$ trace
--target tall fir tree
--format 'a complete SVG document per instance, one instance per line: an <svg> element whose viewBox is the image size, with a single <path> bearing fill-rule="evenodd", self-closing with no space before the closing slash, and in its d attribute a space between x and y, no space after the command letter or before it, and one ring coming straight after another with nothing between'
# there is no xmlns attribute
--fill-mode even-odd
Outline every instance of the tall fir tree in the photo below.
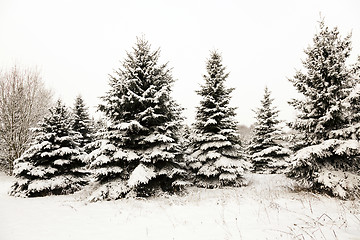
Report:
<svg viewBox="0 0 360 240"><path fill-rule="evenodd" d="M75 102L73 109L73 122L72 126L74 131L78 132L81 136L78 141L79 141L80 147L83 148L84 146L92 141L92 130L91 121L89 117L88 109L85 105L83 98L80 95L76 97Z"/></svg>
<svg viewBox="0 0 360 240"><path fill-rule="evenodd" d="M345 120L342 113L343 109L341 102L346 98L350 81L350 72L346 64L346 61L350 55L351 47L351 34L342 39L337 28L329 29L322 20L320 23L320 31L313 39L313 45L308 47L305 51L307 58L303 63L306 73L298 71L293 79L289 79L300 94L304 95L304 99L293 99L290 103L299 113L296 120L291 125L292 128L298 131L302 134L302 145L306 146L319 143L323 140L329 139L329 134L332 130L336 130L343 125Z"/></svg>
<svg viewBox="0 0 360 240"><path fill-rule="evenodd" d="M359 194L360 184L360 178L358 173L360 164L360 142L346 132L354 126L351 119L351 114L346 113L351 109L351 101L357 98L356 94L350 95L354 90L352 86L354 82L353 74L346 61L350 55L351 47L351 34L342 39L337 28L329 29L321 20L320 30L313 39L313 45L306 50L307 58L303 63L307 73L298 72L291 81L298 91L303 94L304 98L292 101L291 103L299 113L296 120L290 125L300 134L302 141L302 145L292 158L293 163L289 176L305 181L316 191L323 191L344 198Z"/></svg>
<svg viewBox="0 0 360 240"><path fill-rule="evenodd" d="M278 126L280 122L278 119L278 110L274 107L272 105L274 99L270 98L271 93L266 86L264 93L264 97L261 101L261 107L257 109L256 114L257 121L254 127L252 140L248 148L251 158L253 166L253 170L256 172L267 173L277 173L285 169L289 165L288 161L288 157L291 153L289 149L283 147L280 142L281 138L281 132Z"/></svg>
<svg viewBox="0 0 360 240"><path fill-rule="evenodd" d="M229 104L231 98L230 94L234 89L225 87L225 82L229 74L225 72L225 68L222 63L222 56L214 50L211 54L206 66L207 74L204 75L205 83L197 93L202 97L199 108L197 106L196 121L194 125L195 131L195 135L192 139L192 153L189 160L191 169L192 168L196 176L195 183L199 186L210 188L229 185L234 185L238 186L242 184L243 180L242 178L246 164L242 157L240 150L239 137L237 133L237 123L234 118L235 116L235 108L230 107Z"/></svg>
<svg viewBox="0 0 360 240"><path fill-rule="evenodd" d="M110 89L103 98L104 103L98 107L109 119L110 123L105 133L104 140L99 141L101 146L90 154L91 167L94 171L96 181L102 185L92 196L92 200L117 199L128 195L147 196L158 190L171 191L177 190L184 182L178 179L186 172L179 167L178 161L182 158L177 134L182 122L180 115L181 109L174 101L171 96L171 87L174 81L167 64L159 64L160 50L151 51L150 44L142 38L138 38L136 44L131 53L127 53L127 57L120 68L110 78Z"/></svg>
<svg viewBox="0 0 360 240"><path fill-rule="evenodd" d="M9 193L14 196L29 197L35 197L49 195L53 195L73 193L81 188L86 183L85 172L81 169L84 165L81 154L78 148L78 134L72 130L70 114L60 100L59 100L54 107L50 109L50 115L46 117L39 123L39 127L35 129L36 137L30 148L18 159L15 162L15 166L14 173L17 178Z"/></svg>

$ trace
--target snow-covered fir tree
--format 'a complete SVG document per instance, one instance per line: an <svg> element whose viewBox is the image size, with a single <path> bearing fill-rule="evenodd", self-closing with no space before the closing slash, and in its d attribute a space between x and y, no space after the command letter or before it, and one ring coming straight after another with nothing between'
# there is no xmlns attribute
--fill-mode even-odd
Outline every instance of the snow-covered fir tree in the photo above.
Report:
<svg viewBox="0 0 360 240"><path fill-rule="evenodd" d="M104 103L98 107L108 118L110 122L104 134L104 139L98 141L99 147L87 156L91 162L90 166L93 170L96 182L102 185L92 194L92 200L111 199L117 199L128 195L147 196L159 190L172 192L180 188L185 183L179 178L186 173L178 164L181 154L177 133L182 124L181 109L174 101L171 96L171 87L174 81L167 64L159 64L160 50L152 51L148 42L142 38L138 38L133 51L128 53L122 65L110 79L110 89L103 98Z"/></svg>
<svg viewBox="0 0 360 240"><path fill-rule="evenodd" d="M92 132L91 137L91 141L88 143L84 145L83 149L86 154L87 152L87 154L84 159L87 165L87 168L90 168L91 161L92 155L89 155L90 153L99 148L100 148L106 137L107 131L107 122L106 117L102 116L97 119L92 118L90 121L91 131Z"/></svg>
<svg viewBox="0 0 360 240"><path fill-rule="evenodd" d="M79 141L81 147L83 148L84 146L92 141L92 126L87 107L86 107L83 99L80 95L76 97L75 102L73 109L73 122L72 126L74 131L78 132L81 136L78 141Z"/></svg>
<svg viewBox="0 0 360 240"><path fill-rule="evenodd" d="M225 72L225 68L222 63L222 57L218 52L214 51L211 55L206 64L207 75L204 75L205 83L197 93L202 97L200 104L197 108L196 121L194 125L195 131L195 135L192 139L192 153L189 158L190 166L196 175L195 180L196 185L209 188L230 185L234 185L238 186L242 184L242 177L247 164L242 158L240 150L239 137L237 133L237 123L234 118L235 116L235 108L230 107L229 104L231 98L230 94L234 89L225 87L225 82L229 74Z"/></svg>
<svg viewBox="0 0 360 240"><path fill-rule="evenodd" d="M192 128L188 125L184 124L179 130L179 140L183 155L183 159L186 159L182 162L186 165L187 165L186 160L190 152L189 151L191 148L191 139L193 135L194 132Z"/></svg>
<svg viewBox="0 0 360 240"><path fill-rule="evenodd" d="M322 20L320 23L320 32L316 34L313 40L313 45L308 47L305 51L307 58L303 63L306 73L298 71L293 79L289 79L300 94L305 97L301 99L293 99L290 103L299 113L296 120L291 125L292 128L298 131L302 134L302 141L304 146L318 143L329 138L329 134L332 130L336 130L344 124L342 101L346 98L351 77L350 71L345 62L350 55L351 47L350 34L342 40L337 28L329 29Z"/></svg>
<svg viewBox="0 0 360 240"><path fill-rule="evenodd" d="M284 170L289 164L288 157L291 153L289 149L283 147L280 141L281 139L281 132L278 126L280 122L278 119L278 110L274 107L272 105L274 99L270 98L271 93L266 86L263 99L261 101L261 107L256 110L256 122L254 127L252 139L248 149L252 162L254 172L269 173L277 173Z"/></svg>
<svg viewBox="0 0 360 240"><path fill-rule="evenodd" d="M67 194L72 193L80 189L86 183L85 172L81 169L84 165L81 154L78 148L78 134L72 130L71 115L59 99L54 107L50 109L50 114L41 121L38 128L34 129L36 133L36 137L30 148L18 159L15 162L14 172L16 181L11 188L9 194L14 196L29 197L35 197L49 195Z"/></svg>
<svg viewBox="0 0 360 240"><path fill-rule="evenodd" d="M360 168L359 160L360 154L360 143L352 134L348 134L349 129L353 128L355 123L348 111L351 111L351 102L358 98L356 87L352 88L354 81L353 74L350 68L346 65L346 61L350 55L351 47L350 35L344 38L340 36L337 28L329 29L322 20L320 24L320 30L313 39L313 45L306 50L307 58L304 64L307 73L298 72L291 81L298 91L303 94L303 98L291 101L291 103L299 113L296 120L290 125L298 132L303 145L292 158L293 164L289 176L305 181L315 190L322 191L345 198L359 193L360 185L360 178L358 172Z"/></svg>

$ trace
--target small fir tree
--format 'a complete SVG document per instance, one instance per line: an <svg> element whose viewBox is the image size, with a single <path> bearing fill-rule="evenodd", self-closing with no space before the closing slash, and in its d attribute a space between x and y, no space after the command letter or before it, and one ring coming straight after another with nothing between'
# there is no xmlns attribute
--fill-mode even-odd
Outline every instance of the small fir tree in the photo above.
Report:
<svg viewBox="0 0 360 240"><path fill-rule="evenodd" d="M279 122L278 117L278 110L272 106L273 99L270 96L271 93L266 86L264 94L264 98L261 101L261 107L256 110L256 117L257 121L254 127L252 140L248 148L251 158L253 166L253 170L256 172L269 173L276 173L285 169L288 165L288 160L287 158L291 152L280 144L281 136L280 137L281 132L278 127Z"/></svg>
<svg viewBox="0 0 360 240"><path fill-rule="evenodd" d="M75 100L75 102L73 110L73 122L72 126L74 131L80 133L79 144L80 142L80 147L83 148L84 146L92 141L92 130L91 121L89 117L88 110L84 103L83 98L79 95Z"/></svg>
<svg viewBox="0 0 360 240"><path fill-rule="evenodd" d="M182 151L184 155L183 156L184 160L188 158L189 154L191 154L191 139L193 136L193 130L190 126L186 125L182 125L184 126L180 129L179 128L179 133L180 139L179 139ZM186 160L183 162L182 163L186 165L188 165L187 164Z"/></svg>
<svg viewBox="0 0 360 240"><path fill-rule="evenodd" d="M143 39L137 39L137 43L132 52L127 54L127 58L123 61L123 67L118 69L110 79L110 89L103 98L104 103L99 108L110 120L103 140L98 141L100 147L92 152L89 157L96 181L102 185L92 196L92 200L111 199L117 199L132 194L139 196L148 196L157 190L172 191L177 190L184 182L178 179L186 172L179 167L178 161L181 157L181 153L177 134L182 121L180 114L181 110L171 97L171 87L174 80L166 64L158 64L160 50L151 51L149 43Z"/></svg>
<svg viewBox="0 0 360 240"><path fill-rule="evenodd" d="M67 194L79 190L86 182L85 177L85 172L80 168L85 165L82 161L81 153L78 148L77 135L72 129L70 118L70 114L59 99L55 107L50 109L50 115L46 117L39 123L39 127L35 129L37 135L31 147L16 161L14 173L17 179L11 188L9 195L27 197L34 197L55 194Z"/></svg>
<svg viewBox="0 0 360 240"><path fill-rule="evenodd" d="M237 132L237 124L234 119L235 115L235 108L229 107L230 97L230 93L234 90L231 88L226 88L224 84L229 74L225 72L225 68L222 64L222 56L216 51L211 53L210 59L208 60L206 65L207 73L204 77L205 83L197 93L202 97L199 108L197 107L196 121L194 125L195 131L195 135L192 139L192 153L189 160L191 167L196 175L195 182L198 186L211 188L226 185L242 185L242 177L246 164L241 158L239 139Z"/></svg>
<svg viewBox="0 0 360 240"><path fill-rule="evenodd" d="M298 72L291 81L304 98L300 100L294 100L290 103L300 112L295 122L290 125L299 133L303 142L302 146L292 158L293 162L289 176L299 179L308 183L314 190L321 191L344 198L359 194L360 184L360 178L358 173L360 164L360 142L354 136L355 120L351 113L355 108L351 106L352 102L358 98L357 89L351 87L354 82L354 72L346 65L346 61L350 54L351 48L350 35L342 39L337 28L330 29L320 22L320 32L315 35L313 45L306 50L307 58L304 64L308 74Z"/></svg>
<svg viewBox="0 0 360 240"><path fill-rule="evenodd" d="M101 117L96 120L93 117L90 121L91 131L91 140L89 143L85 144L83 148L86 153L88 154L97 149L100 147L102 142L105 137L107 128L107 122L105 118ZM88 155L86 155L84 160L88 165L91 163Z"/></svg>

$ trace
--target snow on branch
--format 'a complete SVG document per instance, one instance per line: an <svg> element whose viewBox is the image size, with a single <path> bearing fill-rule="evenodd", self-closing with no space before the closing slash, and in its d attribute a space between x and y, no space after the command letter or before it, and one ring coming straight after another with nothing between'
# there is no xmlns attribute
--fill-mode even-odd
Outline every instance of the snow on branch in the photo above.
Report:
<svg viewBox="0 0 360 240"><path fill-rule="evenodd" d="M356 174L349 172L337 170L335 170L330 167L325 167L321 169L317 178L317 181L322 184L322 189L323 187L326 191L330 189L335 196L338 196L342 198L346 198L350 192L354 191L360 187L360 176Z"/></svg>
<svg viewBox="0 0 360 240"><path fill-rule="evenodd" d="M139 122L135 120L131 120L131 121L127 123L128 122L123 122L119 124L114 126L117 129L127 131L139 130L143 130L144 128Z"/></svg>
<svg viewBox="0 0 360 240"><path fill-rule="evenodd" d="M91 164L90 167L92 168L94 167L103 165L107 163L111 162L111 160L108 156L104 155L102 155L98 156Z"/></svg>
<svg viewBox="0 0 360 240"><path fill-rule="evenodd" d="M144 139L144 142L152 143L157 142L162 142L167 143L174 142L174 139L167 136L163 134L155 133L152 134L148 136Z"/></svg>
<svg viewBox="0 0 360 240"><path fill-rule="evenodd" d="M255 158L265 156L272 154L281 155L289 155L291 154L291 150L278 146L273 146L268 148L267 148L259 152L253 154L254 159Z"/></svg>
<svg viewBox="0 0 360 240"><path fill-rule="evenodd" d="M355 140L347 140L329 139L320 144L307 147L302 149L297 152L293 158L293 160L308 160L318 158L326 158L335 155L352 155L352 156L360 154L360 142Z"/></svg>
<svg viewBox="0 0 360 240"><path fill-rule="evenodd" d="M207 120L204 124L205 127L209 125L216 125L217 123L218 122L214 119L211 118Z"/></svg>
<svg viewBox="0 0 360 240"><path fill-rule="evenodd" d="M220 148L228 146L232 146L232 143L229 141L213 141L215 142L211 142L203 143L200 148L202 150L207 150L213 148Z"/></svg>
<svg viewBox="0 0 360 240"><path fill-rule="evenodd" d="M218 175L219 173L218 169L210 162L209 162L205 164L198 170L198 175L203 175L209 177Z"/></svg>
<svg viewBox="0 0 360 240"><path fill-rule="evenodd" d="M140 163L133 171L130 175L128 182L128 186L133 187L135 187L141 184L145 184L149 182L149 181L157 176L157 172L156 174L155 169L153 166L149 167L145 166L145 165Z"/></svg>

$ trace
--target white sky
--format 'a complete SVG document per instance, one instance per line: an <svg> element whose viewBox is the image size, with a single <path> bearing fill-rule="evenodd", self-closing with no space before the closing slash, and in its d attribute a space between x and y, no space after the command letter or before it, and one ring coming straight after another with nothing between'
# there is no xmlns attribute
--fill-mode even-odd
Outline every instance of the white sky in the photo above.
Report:
<svg viewBox="0 0 360 240"><path fill-rule="evenodd" d="M252 109L258 108L266 84L271 91L274 103L280 111L280 120L291 120L294 114L293 109L286 103L297 93L287 78L293 78L296 69L302 68L301 59L305 59L304 49L310 44L318 26L320 12L329 27L338 26L343 37L352 30L353 49L350 64L360 53L360 1L317 1L313 0L291 1L287 0L279 1L182 0L176 1L165 0L121 1L87 1L63 0L59 1L39 0L0 0L0 68L6 69L15 64L25 67L38 67L44 80L48 86L54 89L55 99L60 97L71 107L77 94L82 95L91 112L95 112L100 96L104 95L108 87L108 77L124 58L126 51L130 51L136 40L136 36L145 35L154 49L161 47L161 62L169 62L169 66L173 68L173 75L176 80L173 96L186 110L184 114L190 123L194 121L195 109L200 99L195 92L203 82L202 76L205 72L205 63L211 50L219 50L230 74L227 85L236 89L233 93L232 105L237 107L239 124L249 125L255 121Z"/></svg>

